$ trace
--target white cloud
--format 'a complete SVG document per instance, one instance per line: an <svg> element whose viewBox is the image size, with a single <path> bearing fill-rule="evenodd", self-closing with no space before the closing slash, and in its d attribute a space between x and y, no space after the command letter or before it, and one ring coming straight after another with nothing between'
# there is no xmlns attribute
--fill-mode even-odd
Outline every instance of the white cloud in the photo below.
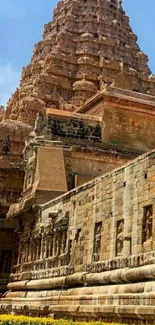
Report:
<svg viewBox="0 0 155 325"><path fill-rule="evenodd" d="M2 65L1 63L0 66L0 105L4 105L5 106L8 100L11 95L15 90L17 87L19 83L20 77L20 72L15 70L11 64L11 63L7 62L9 63Z"/></svg>

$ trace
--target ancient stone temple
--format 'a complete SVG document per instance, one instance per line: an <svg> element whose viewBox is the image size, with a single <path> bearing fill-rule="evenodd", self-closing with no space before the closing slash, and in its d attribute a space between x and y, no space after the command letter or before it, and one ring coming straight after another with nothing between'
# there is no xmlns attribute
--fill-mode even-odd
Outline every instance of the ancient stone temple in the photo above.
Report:
<svg viewBox="0 0 155 325"><path fill-rule="evenodd" d="M6 118L25 122L34 125L36 113L45 107L61 109L73 111L104 87L105 84L111 84L117 87L155 95L155 77L149 77L150 71L147 65L148 57L142 52L137 44L137 37L133 32L129 24L129 20L122 8L121 0L116 1L112 0L69 0L58 2L57 6L54 11L53 20L44 26L43 39L35 45L31 63L23 69L20 86L16 91L8 102L6 113Z"/></svg>
<svg viewBox="0 0 155 325"><path fill-rule="evenodd" d="M68 191L67 167L68 151L63 145L62 141L51 139L49 123L53 119L48 112L45 128L37 121L35 131L30 133L27 139L24 153L25 163L25 178L22 198L18 203L11 206L6 220L13 220L17 221L18 245L18 258L9 279L8 292L1 298L0 307L1 313L10 313L32 315L51 316L56 318L67 317L80 320L101 319L110 322L115 321L132 324L154 324L154 235L155 165L155 150L151 151L142 155L125 165L106 173L80 186ZM80 160L78 155L69 159L73 165ZM102 160L98 164L105 166ZM43 115L38 118L43 121ZM94 158L94 167L96 163Z"/></svg>
<svg viewBox="0 0 155 325"><path fill-rule="evenodd" d="M155 140L155 77L151 75L147 64L148 58L139 48L136 37L129 24L129 19L124 12L121 0L65 0L58 3L53 15L53 20L44 27L43 38L35 47L31 62L23 71L19 87L8 101L7 108L0 107L0 293L0 313L9 313L70 318L75 319L116 321L135 324L155 324L154 309L154 246L155 158L154 146Z"/></svg>

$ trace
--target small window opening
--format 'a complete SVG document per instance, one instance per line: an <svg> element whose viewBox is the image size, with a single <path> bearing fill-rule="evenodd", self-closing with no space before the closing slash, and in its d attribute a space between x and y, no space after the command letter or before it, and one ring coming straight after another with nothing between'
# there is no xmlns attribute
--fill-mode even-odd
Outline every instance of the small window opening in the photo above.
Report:
<svg viewBox="0 0 155 325"><path fill-rule="evenodd" d="M75 241L78 242L81 232L81 228L77 230L75 237Z"/></svg>
<svg viewBox="0 0 155 325"><path fill-rule="evenodd" d="M147 173L144 174L144 179L147 179Z"/></svg>

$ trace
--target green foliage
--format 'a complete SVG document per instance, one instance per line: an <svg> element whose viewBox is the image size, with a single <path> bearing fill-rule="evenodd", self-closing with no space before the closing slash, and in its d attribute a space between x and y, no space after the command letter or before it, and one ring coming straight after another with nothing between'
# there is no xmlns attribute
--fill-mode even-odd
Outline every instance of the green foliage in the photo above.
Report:
<svg viewBox="0 0 155 325"><path fill-rule="evenodd" d="M74 322L71 320L54 320L51 318L40 318L34 317L20 316L4 315L0 315L0 325L110 325L102 322L89 322L91 323L85 322ZM118 324L112 324L115 325L120 325Z"/></svg>

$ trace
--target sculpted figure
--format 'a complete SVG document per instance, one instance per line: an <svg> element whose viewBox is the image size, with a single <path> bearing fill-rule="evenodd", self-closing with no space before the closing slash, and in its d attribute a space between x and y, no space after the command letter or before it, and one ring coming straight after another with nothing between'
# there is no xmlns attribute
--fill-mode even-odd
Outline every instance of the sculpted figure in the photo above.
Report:
<svg viewBox="0 0 155 325"><path fill-rule="evenodd" d="M60 250L61 254L64 254L66 250L66 244L67 236L66 231L63 231L62 235L61 244Z"/></svg>
<svg viewBox="0 0 155 325"><path fill-rule="evenodd" d="M146 234L146 241L150 239L151 237L152 239L152 220L153 220L151 211L149 208L146 214L146 226L145 230Z"/></svg>
<svg viewBox="0 0 155 325"><path fill-rule="evenodd" d="M124 237L124 221L122 220L118 225L117 229L117 233L116 246L116 256L122 256L123 247Z"/></svg>
<svg viewBox="0 0 155 325"><path fill-rule="evenodd" d="M100 253L101 245L101 224L100 222L97 226L95 234L94 243L94 252L95 254L99 254Z"/></svg>
<svg viewBox="0 0 155 325"><path fill-rule="evenodd" d="M102 75L100 75L98 79L100 84L100 90L103 90L105 87L105 83Z"/></svg>
<svg viewBox="0 0 155 325"><path fill-rule="evenodd" d="M42 134L44 129L46 125L46 116L43 112L39 112L37 115L37 118L36 118L34 130L37 136L43 135Z"/></svg>

